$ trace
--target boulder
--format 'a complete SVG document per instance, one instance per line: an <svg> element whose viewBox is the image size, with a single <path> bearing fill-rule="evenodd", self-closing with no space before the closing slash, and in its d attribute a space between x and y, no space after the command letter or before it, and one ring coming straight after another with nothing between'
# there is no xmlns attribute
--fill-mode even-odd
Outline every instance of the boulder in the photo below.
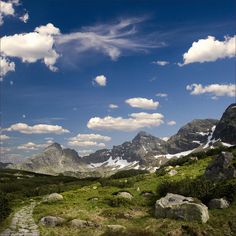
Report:
<svg viewBox="0 0 236 236"><path fill-rule="evenodd" d="M198 221L204 223L209 219L208 208L204 204L200 203L196 203L193 198L180 195L176 194L168 193L166 196L156 201L155 208L155 217L159 218L163 218L178 219L189 221Z"/></svg>
<svg viewBox="0 0 236 236"><path fill-rule="evenodd" d="M117 196L131 200L133 197L129 192L119 192L117 195Z"/></svg>
<svg viewBox="0 0 236 236"><path fill-rule="evenodd" d="M171 176L173 176L177 174L178 172L174 169L171 170L167 173Z"/></svg>
<svg viewBox="0 0 236 236"><path fill-rule="evenodd" d="M126 229L126 227L121 225L107 225L107 227L109 230L110 231L116 233L114 232L119 232L127 230Z"/></svg>
<svg viewBox="0 0 236 236"><path fill-rule="evenodd" d="M229 203L226 199L222 198L218 199L213 199L210 201L208 205L210 209L219 209L228 208L230 204Z"/></svg>
<svg viewBox="0 0 236 236"><path fill-rule="evenodd" d="M94 228L99 227L99 224L98 224L94 222L84 220L78 219L73 219L71 222L71 226L78 228L85 228L90 227Z"/></svg>
<svg viewBox="0 0 236 236"><path fill-rule="evenodd" d="M51 193L53 194L48 195L45 200L45 202L52 202L59 201L63 200L63 196L61 194L55 193Z"/></svg>
<svg viewBox="0 0 236 236"><path fill-rule="evenodd" d="M40 224L41 224L45 226L52 227L53 227L63 224L65 221L66 220L60 217L50 216L46 216L42 218L41 217Z"/></svg>
<svg viewBox="0 0 236 236"><path fill-rule="evenodd" d="M223 180L227 179L236 178L236 168L234 164L236 160L232 153L228 152L222 152L212 161L214 162L210 163L206 169L205 174L204 174L206 178L214 180Z"/></svg>

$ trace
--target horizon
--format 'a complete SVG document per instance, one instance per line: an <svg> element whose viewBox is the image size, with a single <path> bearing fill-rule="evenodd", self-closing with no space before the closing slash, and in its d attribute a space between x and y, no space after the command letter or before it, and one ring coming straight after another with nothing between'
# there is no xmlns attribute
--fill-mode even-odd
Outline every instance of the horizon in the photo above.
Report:
<svg viewBox="0 0 236 236"><path fill-rule="evenodd" d="M195 119L219 119L230 104L235 103L235 12L236 2L232 0L226 1L201 0L194 4L186 0L176 1L141 1L134 5L134 1L70 1L60 0L60 4L54 0L41 1L17 0L1 1L2 12L0 16L1 38L1 72L0 76L1 98L1 160L9 158L25 158L39 152L52 143L59 143L64 147L75 149L80 156L105 148L110 148L132 139L141 130L160 138L173 136L183 125ZM64 17L65 12L69 18Z"/></svg>

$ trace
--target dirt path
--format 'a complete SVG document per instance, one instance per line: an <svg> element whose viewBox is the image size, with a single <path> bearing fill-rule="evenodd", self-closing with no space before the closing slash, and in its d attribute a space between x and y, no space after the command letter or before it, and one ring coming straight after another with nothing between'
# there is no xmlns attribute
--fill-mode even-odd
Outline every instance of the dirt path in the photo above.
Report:
<svg viewBox="0 0 236 236"><path fill-rule="evenodd" d="M0 236L39 236L40 234L38 228L38 226L36 225L32 216L33 210L36 205L36 201L32 201L29 205L25 206L15 213L15 214L12 219L11 225L4 231L0 234Z"/></svg>

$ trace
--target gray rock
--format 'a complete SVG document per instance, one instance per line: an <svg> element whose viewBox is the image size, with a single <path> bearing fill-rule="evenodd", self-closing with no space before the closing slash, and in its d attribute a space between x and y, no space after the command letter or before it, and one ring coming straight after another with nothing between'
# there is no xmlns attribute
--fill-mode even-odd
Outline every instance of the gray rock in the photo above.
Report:
<svg viewBox="0 0 236 236"><path fill-rule="evenodd" d="M46 216L42 218L41 217L40 224L41 224L45 226L52 227L53 227L63 224L65 221L66 220L60 217L50 216Z"/></svg>
<svg viewBox="0 0 236 236"><path fill-rule="evenodd" d="M229 203L226 199L222 198L218 199L213 199L210 201L208 205L210 209L219 209L228 208L230 204Z"/></svg>
<svg viewBox="0 0 236 236"><path fill-rule="evenodd" d="M126 227L121 225L107 225L107 229L108 227L109 231L114 232L121 232L126 230Z"/></svg>
<svg viewBox="0 0 236 236"><path fill-rule="evenodd" d="M236 176L236 169L233 163L236 159L236 157L234 157L232 153L228 152L222 152L212 161L214 162L210 163L206 169L205 174L204 174L206 178L214 180L221 180L235 178Z"/></svg>
<svg viewBox="0 0 236 236"><path fill-rule="evenodd" d="M173 169L171 170L167 173L171 176L173 176L177 174L178 172L175 170Z"/></svg>
<svg viewBox="0 0 236 236"><path fill-rule="evenodd" d="M162 218L179 219L189 221L198 221L204 223L209 219L208 208L204 204L200 203L195 203L193 198L190 197L186 197L181 195L168 193L166 196L156 201L155 208L155 216L158 218Z"/></svg>
<svg viewBox="0 0 236 236"><path fill-rule="evenodd" d="M45 198L45 200L43 201L48 202L54 202L63 200L63 196L61 194L55 193L53 193L49 195Z"/></svg>
<svg viewBox="0 0 236 236"><path fill-rule="evenodd" d="M85 228L90 227L95 228L99 227L99 224L98 224L94 222L83 220L77 219L73 219L71 222L71 226L79 228Z"/></svg>
<svg viewBox="0 0 236 236"><path fill-rule="evenodd" d="M131 200L133 197L129 192L119 192L117 195L117 196Z"/></svg>

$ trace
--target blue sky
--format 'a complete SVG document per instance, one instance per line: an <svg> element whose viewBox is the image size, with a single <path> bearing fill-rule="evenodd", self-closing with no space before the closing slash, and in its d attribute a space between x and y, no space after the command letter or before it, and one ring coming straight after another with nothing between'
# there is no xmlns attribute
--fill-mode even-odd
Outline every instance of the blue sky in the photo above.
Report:
<svg viewBox="0 0 236 236"><path fill-rule="evenodd" d="M0 4L7 3L2 14L1 31L1 67L6 69L1 74L1 100L2 154L6 157L19 157L29 156L55 141L77 150L82 154L105 147L110 148L134 137L138 131L144 130L158 137L167 137L177 132L180 127L195 118L219 118L227 106L235 100L235 42L235 1L213 1L209 0L191 1L173 0L123 1L75 1L54 0L32 1L28 0L12 1L4 1ZM116 105L118 108L109 108L110 104Z"/></svg>

